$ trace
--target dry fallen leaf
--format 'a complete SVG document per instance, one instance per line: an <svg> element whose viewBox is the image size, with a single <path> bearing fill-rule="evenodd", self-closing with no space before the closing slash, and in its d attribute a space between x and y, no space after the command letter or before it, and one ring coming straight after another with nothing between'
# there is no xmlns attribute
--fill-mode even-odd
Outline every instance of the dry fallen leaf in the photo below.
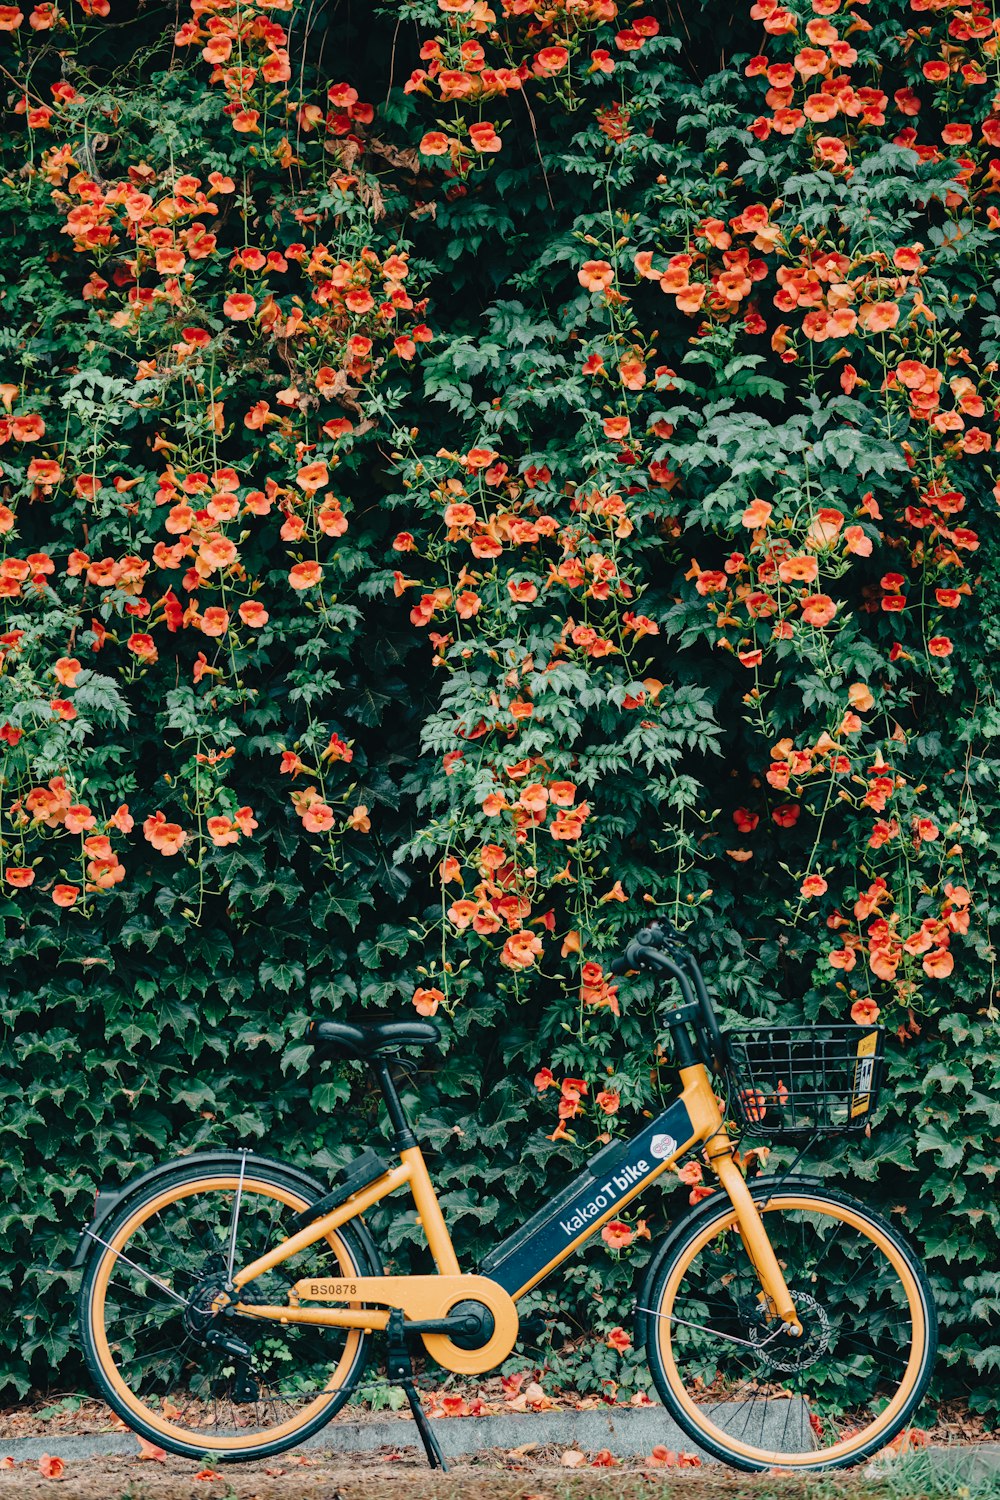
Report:
<svg viewBox="0 0 1000 1500"><path fill-rule="evenodd" d="M535 1442L529 1442L507 1451L509 1457L523 1457L539 1445ZM530 1500L530 1497L523 1497L523 1500Z"/></svg>
<svg viewBox="0 0 1000 1500"><path fill-rule="evenodd" d="M562 1455L560 1459L561 1466L569 1468L575 1468L581 1466L586 1462L584 1454L577 1450L566 1450Z"/></svg>

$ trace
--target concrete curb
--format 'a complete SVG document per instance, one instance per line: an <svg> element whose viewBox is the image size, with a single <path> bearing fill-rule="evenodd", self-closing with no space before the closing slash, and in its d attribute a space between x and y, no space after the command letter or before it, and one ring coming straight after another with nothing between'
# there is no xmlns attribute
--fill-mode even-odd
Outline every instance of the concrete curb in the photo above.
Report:
<svg viewBox="0 0 1000 1500"><path fill-rule="evenodd" d="M511 1449L525 1445L575 1447L592 1454L605 1447L621 1458L648 1455L658 1443L676 1450L695 1451L695 1446L674 1424L660 1405L638 1410L605 1407L584 1411L550 1411L533 1415L504 1413L479 1417L433 1419L432 1427L446 1457L470 1456L491 1449ZM423 1450L412 1416L401 1414L392 1418L359 1422L336 1419L301 1447L338 1455L373 1453L384 1448L394 1452L414 1450L422 1456ZM8 1455L18 1461L36 1459L44 1453L56 1452L65 1459L134 1455L138 1451L136 1439L129 1434L115 1433L72 1436L55 1433L46 1438L0 1439L0 1457Z"/></svg>
<svg viewBox="0 0 1000 1500"><path fill-rule="evenodd" d="M660 1405L639 1409L603 1407L586 1411L552 1411L533 1415L504 1413L480 1417L436 1419L432 1425L445 1456L454 1458L474 1456L491 1449L510 1450L530 1444L537 1447L577 1448L590 1456L605 1448L620 1459L648 1456L656 1445L687 1452L701 1451L676 1427ZM422 1450L412 1418L402 1416L359 1423L337 1419L303 1447L336 1456L374 1453L381 1449L396 1453L404 1451L422 1459ZM66 1461L135 1456L139 1450L135 1437L122 1433L76 1435L54 1432L50 1436L0 1440L0 1457L8 1455L19 1462L35 1461L44 1453L56 1453ZM918 1451L935 1472L943 1471L966 1483L1000 1474L1000 1441L937 1447ZM872 1464L869 1473L883 1465ZM702 1453L705 1463L714 1462Z"/></svg>

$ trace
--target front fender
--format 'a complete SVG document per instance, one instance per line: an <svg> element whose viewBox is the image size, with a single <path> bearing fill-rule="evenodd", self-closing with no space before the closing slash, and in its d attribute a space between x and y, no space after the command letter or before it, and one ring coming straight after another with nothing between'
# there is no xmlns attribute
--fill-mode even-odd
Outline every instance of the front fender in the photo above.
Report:
<svg viewBox="0 0 1000 1500"><path fill-rule="evenodd" d="M98 1191L91 1221L82 1229L71 1265L75 1269L81 1268L95 1245L94 1236L100 1236L111 1219L126 1202L153 1183L159 1183L180 1172L187 1172L192 1165L206 1169L230 1169L238 1173L244 1157L242 1153L227 1151L216 1151L191 1154L153 1168L118 1187L102 1184ZM357 1236L359 1249L367 1263L364 1269L368 1275L384 1275L384 1267L377 1245L360 1216L350 1220L350 1229ZM283 1162L274 1164L307 1194L311 1194L315 1200L329 1192L329 1186L299 1168ZM249 1151L246 1155L247 1162L269 1160Z"/></svg>
<svg viewBox="0 0 1000 1500"><path fill-rule="evenodd" d="M642 1349L646 1346L653 1319L648 1310L656 1281L663 1263L674 1253L679 1242L687 1239L703 1220L707 1220L719 1212L720 1201L728 1201L724 1192L720 1189L696 1205L673 1226L649 1263L637 1301L635 1317L635 1346ZM748 1185L754 1198L769 1197L775 1192L805 1188L819 1189L825 1186L824 1180L816 1176L779 1174L774 1176L760 1176L751 1180Z"/></svg>

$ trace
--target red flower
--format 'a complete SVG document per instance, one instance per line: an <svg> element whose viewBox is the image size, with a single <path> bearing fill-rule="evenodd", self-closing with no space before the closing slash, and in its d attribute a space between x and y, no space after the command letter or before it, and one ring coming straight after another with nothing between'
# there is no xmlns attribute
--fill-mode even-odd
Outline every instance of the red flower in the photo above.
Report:
<svg viewBox="0 0 1000 1500"><path fill-rule="evenodd" d="M239 830L226 816L216 816L208 819L206 824L208 832L213 843L217 848L238 842Z"/></svg>
<svg viewBox="0 0 1000 1500"><path fill-rule="evenodd" d="M256 310L256 302L253 296L248 293L233 292L225 300L223 306L224 313L231 321L245 321L251 318Z"/></svg>
<svg viewBox="0 0 1000 1500"><path fill-rule="evenodd" d="M32 459L28 466L27 475L28 480L47 489L60 482L63 477L63 472L58 462L50 459Z"/></svg>
<svg viewBox="0 0 1000 1500"><path fill-rule="evenodd" d="M797 803L782 804L775 808L772 814L773 820L780 827L792 827L799 819L801 812L801 808Z"/></svg>
<svg viewBox="0 0 1000 1500"><path fill-rule="evenodd" d="M834 600L825 594L815 594L805 597L802 601L802 616L805 621L813 626L820 627L824 626L832 620L837 610L837 606Z"/></svg>
<svg viewBox="0 0 1000 1500"><path fill-rule="evenodd" d="M501 139L497 134L493 125L488 122L481 122L470 127L469 135L473 148L479 153L492 153L500 150L502 145Z"/></svg>
<svg viewBox="0 0 1000 1500"><path fill-rule="evenodd" d="M438 989L433 987L420 987L415 990L412 998L414 1006L419 1014L425 1016L433 1016L445 998L444 994Z"/></svg>
<svg viewBox="0 0 1000 1500"><path fill-rule="evenodd" d="M542 941L537 935L521 931L508 937L501 952L501 962L506 966L516 971L531 967L542 952Z"/></svg>
<svg viewBox="0 0 1000 1500"><path fill-rule="evenodd" d="M226 610L220 607L213 606L205 610L199 622L203 633L210 637L220 637L226 633L229 627L229 616Z"/></svg>
<svg viewBox="0 0 1000 1500"><path fill-rule="evenodd" d="M578 273L578 280L585 289L592 292L599 292L604 290L612 284L615 278L614 268L607 262L603 260L587 260Z"/></svg>
<svg viewBox="0 0 1000 1500"><path fill-rule="evenodd" d="M45 425L41 416L36 414L17 416L11 421L11 433L15 440L21 442L33 441L43 437L45 430Z"/></svg>
<svg viewBox="0 0 1000 1500"><path fill-rule="evenodd" d="M300 815L304 826L308 832L324 832L332 828L334 821L334 815L332 809L318 797L311 793L303 795L308 796L308 800L303 804ZM297 795L293 793L293 799Z"/></svg>
<svg viewBox="0 0 1000 1500"><path fill-rule="evenodd" d="M323 461L317 461L305 465L296 472L296 483L306 494L311 495L329 483L329 472L327 464Z"/></svg>
<svg viewBox="0 0 1000 1500"><path fill-rule="evenodd" d="M946 948L939 947L926 955L922 961L922 966L926 974L931 977L940 978L946 977L951 974L954 968L954 957Z"/></svg>
<svg viewBox="0 0 1000 1500"><path fill-rule="evenodd" d="M773 511L773 505L762 499L755 499L745 508L740 521L744 527L755 530L767 526Z"/></svg>
<svg viewBox="0 0 1000 1500"><path fill-rule="evenodd" d="M238 611L241 621L251 628L261 628L266 624L269 618L268 612L259 602L251 600L241 604Z"/></svg>
<svg viewBox="0 0 1000 1500"><path fill-rule="evenodd" d="M77 658L60 657L56 662L53 668L53 674L62 686L72 689L76 684L77 678L82 670L82 665Z"/></svg>
<svg viewBox="0 0 1000 1500"><path fill-rule="evenodd" d="M289 582L295 590L302 591L314 587L320 583L322 576L322 569L320 563L313 561L303 561L294 565L289 572Z"/></svg>
<svg viewBox="0 0 1000 1500"><path fill-rule="evenodd" d="M152 636L146 633L134 633L128 638L127 647L139 660L148 665L155 663L158 658L158 653Z"/></svg>
<svg viewBox="0 0 1000 1500"><path fill-rule="evenodd" d="M549 46L536 53L533 70L537 76L553 76L564 70L567 66L569 61L569 52L564 46Z"/></svg>
<svg viewBox="0 0 1000 1500"><path fill-rule="evenodd" d="M146 838L158 851L167 856L176 854L186 841L187 835L178 824L168 821L162 811L158 811L144 821L143 830Z"/></svg>

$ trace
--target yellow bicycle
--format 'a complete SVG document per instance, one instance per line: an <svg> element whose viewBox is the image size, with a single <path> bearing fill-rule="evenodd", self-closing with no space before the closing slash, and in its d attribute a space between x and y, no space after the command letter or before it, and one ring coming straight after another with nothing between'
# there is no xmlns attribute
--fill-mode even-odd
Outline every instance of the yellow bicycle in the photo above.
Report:
<svg viewBox="0 0 1000 1500"><path fill-rule="evenodd" d="M379 1082L391 1124L394 1160L367 1149L329 1186L298 1169L249 1152L196 1154L161 1166L114 1192L102 1191L78 1249L81 1337L91 1372L105 1400L134 1431L182 1456L245 1460L273 1456L318 1432L346 1402L365 1367L373 1333L386 1334L389 1377L406 1389L431 1463L444 1463L413 1386L411 1341L447 1370L471 1377L501 1366L519 1339L519 1299L686 1155L699 1151L718 1187L675 1226L653 1258L637 1303L637 1344L645 1345L654 1384L670 1416L703 1451L739 1468L815 1470L855 1464L886 1445L910 1420L929 1382L936 1345L936 1317L926 1275L903 1237L879 1214L810 1176L790 1175L744 1180L725 1121L734 1120L743 1132L800 1140L865 1127L875 1106L882 1074L881 1031L873 1027L790 1027L722 1034L698 964L669 927L654 923L630 942L616 969L651 971L675 982L681 999L663 1017L681 1083L677 1098L630 1139L615 1140L530 1221L494 1247L475 1271L462 1272L420 1147L405 1116L390 1066L399 1049L430 1046L439 1033L431 1020L316 1021L310 1032L318 1053L365 1060ZM363 1215L402 1187L409 1190L435 1265L432 1275L387 1275Z"/></svg>

